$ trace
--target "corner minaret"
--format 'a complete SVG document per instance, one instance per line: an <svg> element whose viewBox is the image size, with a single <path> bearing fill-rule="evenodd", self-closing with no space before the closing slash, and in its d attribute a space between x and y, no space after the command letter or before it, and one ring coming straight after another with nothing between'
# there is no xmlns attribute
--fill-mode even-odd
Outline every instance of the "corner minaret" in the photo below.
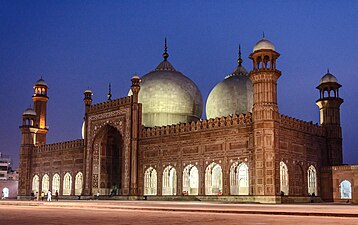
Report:
<svg viewBox="0 0 358 225"><path fill-rule="evenodd" d="M320 94L320 98L316 102L320 110L320 124L325 128L327 136L327 146L328 150L327 155L329 165L338 165L342 164L342 130L340 124L340 106L343 102L343 99L339 97L339 89L341 86L335 76L328 72L321 78L320 83L317 87Z"/></svg>
<svg viewBox="0 0 358 225"><path fill-rule="evenodd" d="M36 141L36 133L38 129L35 125L36 118L37 114L31 107L26 109L22 116L22 125L20 126L21 134L20 156L19 169L19 181L18 196L26 196L30 195L31 185L31 178L32 156L33 148Z"/></svg>
<svg viewBox="0 0 358 225"><path fill-rule="evenodd" d="M41 78L36 83L33 88L34 88L34 94L32 97L34 104L34 109L36 113L36 118L35 123L34 125L38 128L36 136L36 143L34 144L45 144L46 142L46 135L48 132L48 130L46 122L46 116L48 96L47 95L48 87L46 82Z"/></svg>
<svg viewBox="0 0 358 225"><path fill-rule="evenodd" d="M279 168L276 158L278 153L279 139L279 117L277 99L277 79L281 76L281 72L276 69L276 61L280 54L275 51L275 47L270 41L263 37L254 47L253 51L249 57L253 62L253 69L248 75L253 84L253 111L252 109L254 144L254 153L255 160L252 185L253 187L251 195L260 195L273 196L279 194L279 175L276 175L277 171L275 168Z"/></svg>

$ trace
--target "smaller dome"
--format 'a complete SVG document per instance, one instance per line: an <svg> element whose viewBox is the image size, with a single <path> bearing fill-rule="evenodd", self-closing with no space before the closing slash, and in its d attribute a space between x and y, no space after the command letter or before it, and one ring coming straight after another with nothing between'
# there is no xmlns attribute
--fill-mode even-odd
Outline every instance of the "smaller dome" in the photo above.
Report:
<svg viewBox="0 0 358 225"><path fill-rule="evenodd" d="M24 111L23 116L36 116L36 112L31 108L28 108Z"/></svg>
<svg viewBox="0 0 358 225"><path fill-rule="evenodd" d="M337 78L328 71L320 80L320 84L327 83L338 83L338 82Z"/></svg>
<svg viewBox="0 0 358 225"><path fill-rule="evenodd" d="M89 89L87 89L83 92L86 93L91 93L92 95L92 91Z"/></svg>
<svg viewBox="0 0 358 225"><path fill-rule="evenodd" d="M272 50L275 51L275 48L272 42L271 42L264 37L259 41L257 42L253 49L253 52L264 49L268 50Z"/></svg>
<svg viewBox="0 0 358 225"><path fill-rule="evenodd" d="M139 79L141 78L137 75L135 75L131 78L134 79Z"/></svg>
<svg viewBox="0 0 358 225"><path fill-rule="evenodd" d="M46 86L47 88L47 84L42 78L40 79L36 82L35 86Z"/></svg>

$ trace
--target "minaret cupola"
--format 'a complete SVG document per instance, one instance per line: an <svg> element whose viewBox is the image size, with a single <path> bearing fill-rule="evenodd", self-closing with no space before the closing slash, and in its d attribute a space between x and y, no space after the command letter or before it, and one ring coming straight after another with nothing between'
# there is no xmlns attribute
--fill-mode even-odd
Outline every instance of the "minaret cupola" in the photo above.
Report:
<svg viewBox="0 0 358 225"><path fill-rule="evenodd" d="M264 35L263 35L262 39L256 43L256 44L253 49L253 53L250 54L249 58L253 60L253 70L260 69L276 69L276 59L281 55L275 51L275 47L272 42L266 39Z"/></svg>

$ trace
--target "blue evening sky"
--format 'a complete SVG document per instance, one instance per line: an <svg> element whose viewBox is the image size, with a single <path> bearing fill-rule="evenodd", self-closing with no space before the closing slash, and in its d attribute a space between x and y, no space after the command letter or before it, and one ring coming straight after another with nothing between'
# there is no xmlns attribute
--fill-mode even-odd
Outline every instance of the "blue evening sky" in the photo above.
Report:
<svg viewBox="0 0 358 225"><path fill-rule="evenodd" d="M154 69L162 59L164 37L168 38L169 60L176 68L194 81L200 89L205 103L211 89L236 67L238 44L242 46L244 65L249 72L253 64L247 58L256 42L262 37L262 31L275 45L277 50L281 55L277 63L277 68L283 72L278 84L279 109L281 113L315 123L319 121L319 112L315 102L320 95L315 88L328 67L343 86L339 92L344 101L341 110L343 132L344 163L358 163L358 135L358 102L355 98L358 94L358 1L184 1L30 1L0 0L0 145L0 151L12 157L17 165L19 155L21 114L32 102L33 85L42 75L49 86L48 119L49 128L48 141L50 143L80 138L84 110L83 99L83 92L88 86L93 90L95 103L106 101L107 87L111 81L113 98L118 98L126 95L129 89L131 76L136 72L141 76Z"/></svg>

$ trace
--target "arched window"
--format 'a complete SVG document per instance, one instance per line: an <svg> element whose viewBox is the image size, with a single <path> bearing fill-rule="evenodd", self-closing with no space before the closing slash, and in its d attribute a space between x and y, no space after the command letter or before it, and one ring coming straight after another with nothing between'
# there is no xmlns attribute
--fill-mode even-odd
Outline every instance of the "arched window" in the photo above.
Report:
<svg viewBox="0 0 358 225"><path fill-rule="evenodd" d="M307 173L308 183L308 194L311 195L317 195L317 176L315 167L312 164L308 169Z"/></svg>
<svg viewBox="0 0 358 225"><path fill-rule="evenodd" d="M248 166L244 163L234 162L236 163L233 163L230 169L230 194L233 195L248 195L249 193L249 181Z"/></svg>
<svg viewBox="0 0 358 225"><path fill-rule="evenodd" d="M166 167L163 172L163 182L162 195L176 195L177 177L175 168L169 165L169 166Z"/></svg>
<svg viewBox="0 0 358 225"><path fill-rule="evenodd" d="M3 196L6 200L6 198L9 198L10 193L9 188L5 187L4 189L3 187L2 193L3 191Z"/></svg>
<svg viewBox="0 0 358 225"><path fill-rule="evenodd" d="M352 191L351 182L347 180L345 180L341 182L339 186L340 190L340 193L341 199L351 199L352 197Z"/></svg>
<svg viewBox="0 0 358 225"><path fill-rule="evenodd" d="M288 170L287 165L283 162L281 160L280 165L280 190L284 195L288 195L289 191L289 181Z"/></svg>
<svg viewBox="0 0 358 225"><path fill-rule="evenodd" d="M33 193L39 192L39 176L37 175L36 174L33 178L32 185L32 189Z"/></svg>
<svg viewBox="0 0 358 225"><path fill-rule="evenodd" d="M72 175L71 177L70 173L66 173L64 176L63 185L63 195L71 195L72 179Z"/></svg>
<svg viewBox="0 0 358 225"><path fill-rule="evenodd" d="M207 166L205 173L205 194L208 195L221 195L222 193L222 170L220 165L215 163L216 162L212 162L211 164Z"/></svg>
<svg viewBox="0 0 358 225"><path fill-rule="evenodd" d="M191 164L190 164L186 166L183 171L183 194L192 195L198 195L199 181L199 175L197 167Z"/></svg>
<svg viewBox="0 0 358 225"><path fill-rule="evenodd" d="M55 194L57 190L58 193L60 189L60 178L59 174L56 173L53 177L52 180L52 193Z"/></svg>
<svg viewBox="0 0 358 225"><path fill-rule="evenodd" d="M82 172L78 172L76 175L75 180L75 195L80 195L82 194L83 184L83 176Z"/></svg>
<svg viewBox="0 0 358 225"><path fill-rule="evenodd" d="M153 167L149 167L145 172L144 179L144 195L157 195L157 172Z"/></svg>
<svg viewBox="0 0 358 225"><path fill-rule="evenodd" d="M45 174L42 179L42 193L43 191L46 195L47 193L48 192L50 187L49 186L49 176L46 174Z"/></svg>

